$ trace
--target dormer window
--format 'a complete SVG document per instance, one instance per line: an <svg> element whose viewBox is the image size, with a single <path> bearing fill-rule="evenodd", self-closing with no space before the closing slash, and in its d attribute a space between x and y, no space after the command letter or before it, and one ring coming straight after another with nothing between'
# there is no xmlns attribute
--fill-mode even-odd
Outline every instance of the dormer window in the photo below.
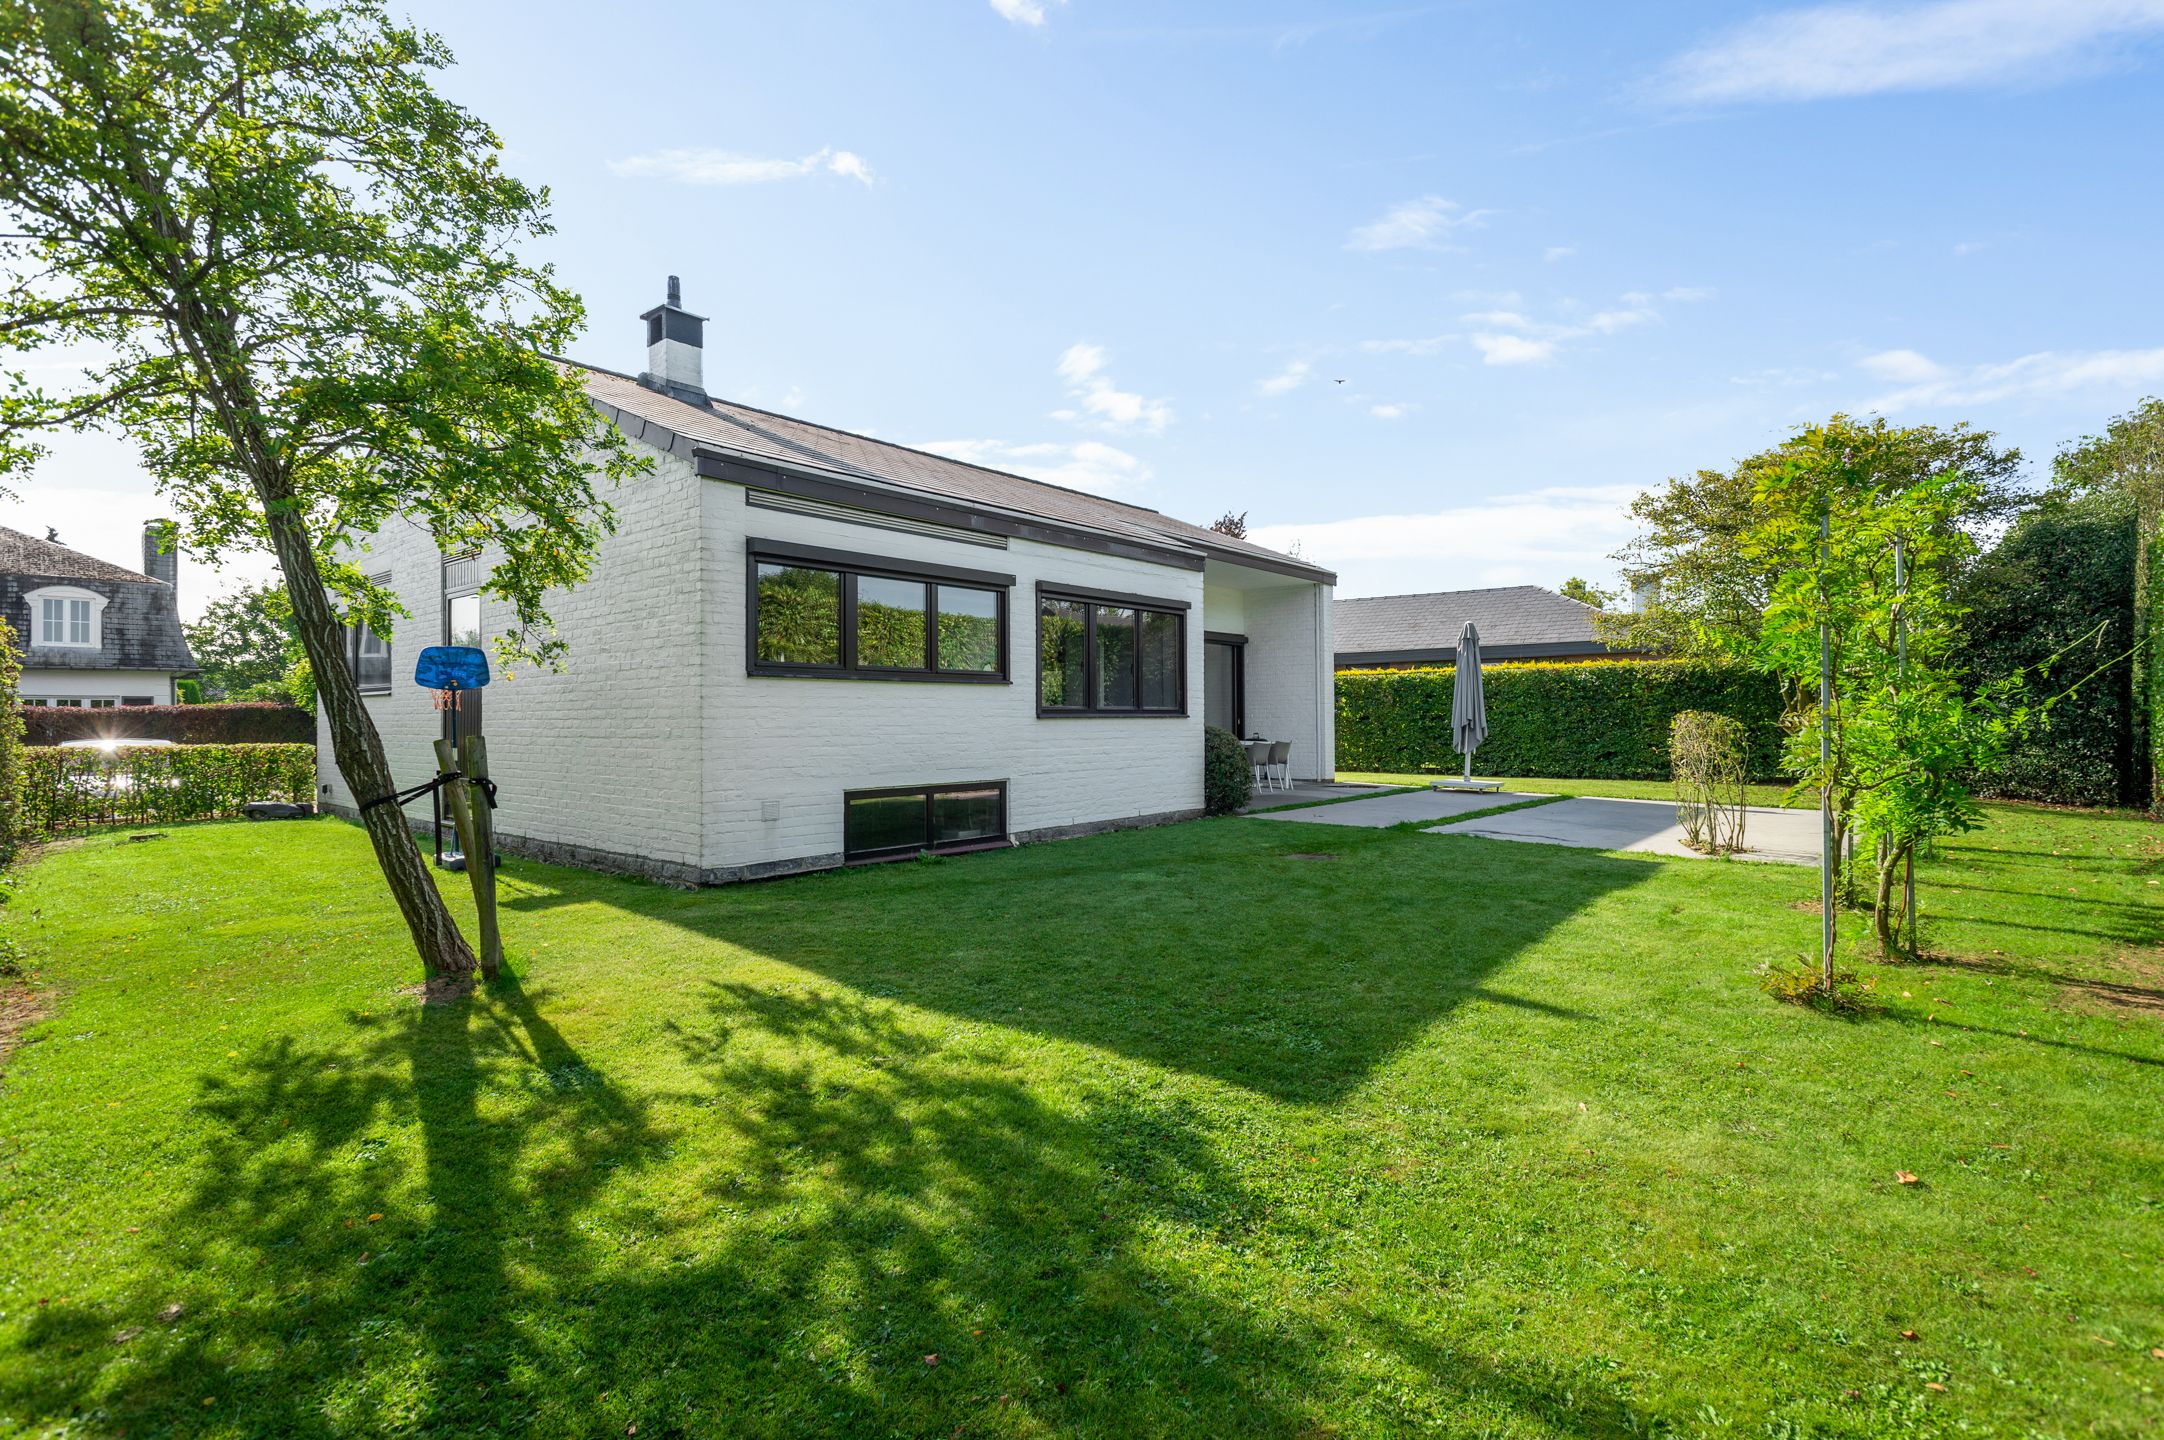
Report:
<svg viewBox="0 0 2164 1440"><path fill-rule="evenodd" d="M29 592L25 597L30 607L34 625L33 642L39 648L98 649L102 647L102 612L108 598L89 590L68 586L48 586Z"/></svg>

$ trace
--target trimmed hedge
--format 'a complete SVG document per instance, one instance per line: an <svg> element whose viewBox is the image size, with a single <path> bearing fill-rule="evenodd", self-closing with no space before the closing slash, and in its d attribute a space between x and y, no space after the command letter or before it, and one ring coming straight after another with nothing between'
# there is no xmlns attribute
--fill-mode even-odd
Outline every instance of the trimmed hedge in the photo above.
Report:
<svg viewBox="0 0 2164 1440"><path fill-rule="evenodd" d="M117 738L168 740L180 745L313 744L317 730L313 713L295 706L270 702L246 702L225 704L160 706L120 706L99 708L22 706L26 744L51 747L70 740Z"/></svg>
<svg viewBox="0 0 2164 1440"><path fill-rule="evenodd" d="M9 864L25 833L20 806L23 764L22 726L15 703L20 671L20 660L11 626L0 618L0 868Z"/></svg>
<svg viewBox="0 0 2164 1440"><path fill-rule="evenodd" d="M96 826L159 824L237 816L245 803L264 799L310 804L317 798L314 745L290 744L213 745L123 747L111 752L93 748L36 747L24 749L22 812L27 838Z"/></svg>
<svg viewBox="0 0 2164 1440"><path fill-rule="evenodd" d="M1775 678L1745 667L1690 660L1615 660L1567 663L1505 663L1484 667L1482 680L1490 734L1475 756L1476 770L1491 775L1615 779L1669 779L1669 737L1673 717L1684 711L1708 711L1734 718L1745 727L1752 777L1778 777L1782 702ZM1449 668L1343 671L1336 676L1338 768L1351 771L1447 773L1459 769L1462 758L1451 748L1450 719L1455 671Z"/></svg>

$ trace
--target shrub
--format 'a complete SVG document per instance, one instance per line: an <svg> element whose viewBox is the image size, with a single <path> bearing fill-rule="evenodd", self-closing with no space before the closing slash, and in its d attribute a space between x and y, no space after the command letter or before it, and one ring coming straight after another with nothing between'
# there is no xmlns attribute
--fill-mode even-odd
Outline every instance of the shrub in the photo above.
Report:
<svg viewBox="0 0 2164 1440"><path fill-rule="evenodd" d="M1720 854L1743 850L1747 795L1748 736L1742 723L1732 717L1704 711L1679 712L1671 721L1670 760L1678 812L1686 846L1705 853Z"/></svg>
<svg viewBox="0 0 2164 1440"><path fill-rule="evenodd" d="M1235 735L1222 727L1206 726L1204 740L1204 796L1206 812L1215 815L1235 813L1248 802L1252 795L1253 773L1246 748Z"/></svg>
<svg viewBox="0 0 2164 1440"><path fill-rule="evenodd" d="M1749 774L1760 779L1780 774L1781 702L1776 680L1749 667L1692 660L1615 660L1571 663L1505 663L1484 668L1483 685L1490 734L1478 753L1483 774L1624 779L1668 779L1671 720L1681 711L1708 711L1736 719L1746 731ZM1446 773L1457 769L1462 758L1451 748L1450 719L1454 671L1438 669L1341 672L1337 677L1337 764L1345 770Z"/></svg>
<svg viewBox="0 0 2164 1440"><path fill-rule="evenodd" d="M2081 805L2146 804L2143 770L2134 757L2131 661L2136 525L2132 507L2120 497L2106 495L2068 505L2042 508L2023 517L1963 582L1959 598L1967 609L1957 661L1979 683L2012 676L2074 645L2049 674L2032 677L2026 687L2030 700L2047 700L2088 675L2078 689L2058 701L1994 763L1976 777L1975 788L1983 796Z"/></svg>
<svg viewBox="0 0 2164 1440"><path fill-rule="evenodd" d="M176 699L179 704L190 705L198 705L203 701L201 682L195 679L185 678L175 681Z"/></svg>
<svg viewBox="0 0 2164 1440"><path fill-rule="evenodd" d="M314 803L316 786L314 746L298 744L189 745L185 746L125 746L110 752L93 748L34 747L23 750L23 812L26 838L95 826L155 824L233 817L250 801L263 800Z"/></svg>
<svg viewBox="0 0 2164 1440"><path fill-rule="evenodd" d="M53 746L72 739L165 739L182 745L231 744L312 744L315 736L315 718L307 711L287 704L255 703L92 708L27 706L21 711L29 745Z"/></svg>
<svg viewBox="0 0 2164 1440"><path fill-rule="evenodd" d="M21 664L10 625L0 619L0 868L10 861L25 832L21 815L23 727L16 700Z"/></svg>

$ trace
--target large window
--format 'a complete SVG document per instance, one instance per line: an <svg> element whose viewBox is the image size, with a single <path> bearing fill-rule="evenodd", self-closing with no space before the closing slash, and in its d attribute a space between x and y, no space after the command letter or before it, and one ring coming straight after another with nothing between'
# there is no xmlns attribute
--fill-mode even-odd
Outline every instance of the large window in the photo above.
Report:
<svg viewBox="0 0 2164 1440"><path fill-rule="evenodd" d="M1043 715L1184 715L1186 607L1178 602L1086 591L1039 588L1039 712Z"/></svg>
<svg viewBox="0 0 2164 1440"><path fill-rule="evenodd" d="M1004 682L1007 678L1006 599L1012 576L906 562L753 539L750 548L748 667L752 674L925 681Z"/></svg>
<svg viewBox="0 0 2164 1440"><path fill-rule="evenodd" d="M349 663L358 688L364 693L386 693L391 689L392 663L390 642L361 622L348 626L347 635ZM387 572L368 577L373 585L388 588L393 577Z"/></svg>
<svg viewBox="0 0 2164 1440"><path fill-rule="evenodd" d="M1001 843L1007 838L1005 782L852 792L845 796L845 858L852 861L894 858L921 853L973 849Z"/></svg>

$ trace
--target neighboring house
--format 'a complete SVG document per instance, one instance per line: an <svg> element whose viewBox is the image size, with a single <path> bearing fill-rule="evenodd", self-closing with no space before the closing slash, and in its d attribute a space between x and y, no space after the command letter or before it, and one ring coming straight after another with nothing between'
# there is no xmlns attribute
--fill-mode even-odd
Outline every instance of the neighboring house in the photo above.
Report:
<svg viewBox="0 0 2164 1440"><path fill-rule="evenodd" d="M1453 664L1459 636L1467 620L1478 626L1483 661L1592 659L1615 654L1594 637L1594 608L1538 586L1527 585L1487 589L1334 600L1335 668L1400 668Z"/></svg>
<svg viewBox="0 0 2164 1440"><path fill-rule="evenodd" d="M176 704L175 677L195 671L177 613L177 552L160 549L160 525L155 521L144 530L144 572L132 571L60 545L0 526L0 616L12 627L24 661L18 695L24 705L117 706Z"/></svg>
<svg viewBox="0 0 2164 1440"><path fill-rule="evenodd" d="M646 313L649 371L638 378L580 366L592 403L655 461L652 472L609 493L618 521L589 582L550 602L569 655L559 672L521 667L486 690L485 724L504 849L695 883L716 883L876 858L1052 838L1190 816L1201 811L1204 720L1289 743L1296 777L1335 774L1329 571L1150 510L708 397L700 378L704 320L681 309L672 277L669 302ZM417 646L498 635L514 622L508 605L478 594L489 557L443 557L421 528L394 525L355 558L398 596L410 617L388 643L356 632L352 655L400 786L428 778L444 718L411 680ZM321 745L324 803L349 813L355 804Z"/></svg>

